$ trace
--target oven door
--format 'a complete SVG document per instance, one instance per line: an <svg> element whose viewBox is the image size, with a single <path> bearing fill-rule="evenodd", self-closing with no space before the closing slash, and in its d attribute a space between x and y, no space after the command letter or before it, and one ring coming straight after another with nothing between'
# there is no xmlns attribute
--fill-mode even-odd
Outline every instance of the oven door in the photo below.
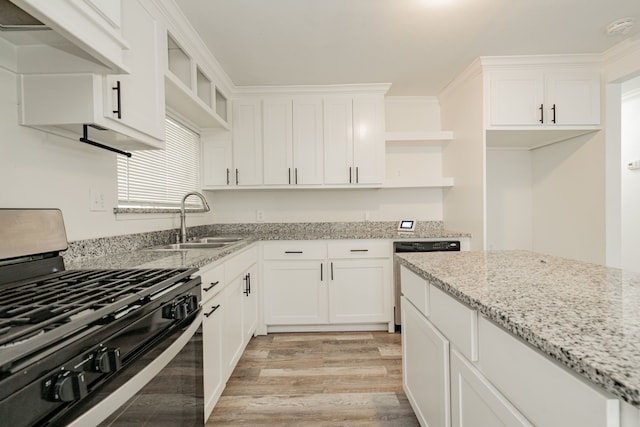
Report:
<svg viewBox="0 0 640 427"><path fill-rule="evenodd" d="M204 426L204 402L202 376L202 353L201 314L199 310L191 323L175 331L150 351L120 371L117 376L86 401L82 402L62 419L54 421L53 425L85 426L112 425L161 426Z"/></svg>

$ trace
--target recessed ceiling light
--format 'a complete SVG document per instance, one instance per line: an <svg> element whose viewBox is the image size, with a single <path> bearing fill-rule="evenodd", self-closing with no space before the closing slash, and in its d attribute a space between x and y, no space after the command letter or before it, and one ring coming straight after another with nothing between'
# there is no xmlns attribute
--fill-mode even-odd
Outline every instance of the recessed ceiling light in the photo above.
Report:
<svg viewBox="0 0 640 427"><path fill-rule="evenodd" d="M634 24L634 19L630 17L626 18L622 18L612 22L608 25L606 30L608 35L619 35L626 34L630 31Z"/></svg>

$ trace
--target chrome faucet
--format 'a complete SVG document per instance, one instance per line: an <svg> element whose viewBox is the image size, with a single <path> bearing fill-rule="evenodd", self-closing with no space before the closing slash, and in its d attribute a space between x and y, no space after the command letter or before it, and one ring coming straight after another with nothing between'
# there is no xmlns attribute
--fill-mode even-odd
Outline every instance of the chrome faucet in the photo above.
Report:
<svg viewBox="0 0 640 427"><path fill-rule="evenodd" d="M182 198L180 214L180 227L181 231L180 238L181 243L186 243L187 241L186 221L185 202L188 197L193 195L199 197L202 202L205 213L206 212L210 211L210 207L202 194L198 192L189 192Z"/></svg>

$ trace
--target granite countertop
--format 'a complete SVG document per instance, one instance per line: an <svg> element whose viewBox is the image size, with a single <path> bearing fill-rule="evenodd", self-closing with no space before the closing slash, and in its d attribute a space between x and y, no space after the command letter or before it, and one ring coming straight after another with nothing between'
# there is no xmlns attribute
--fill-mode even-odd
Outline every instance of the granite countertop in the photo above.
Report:
<svg viewBox="0 0 640 427"><path fill-rule="evenodd" d="M579 374L636 407L640 406L640 274L594 264L524 251L497 251L493 252L421 253L396 254L401 263L454 297Z"/></svg>
<svg viewBox="0 0 640 427"><path fill-rule="evenodd" d="M231 254L256 241L354 239L378 239L401 240L468 238L471 234L444 230L440 222L419 222L415 232L411 233L400 233L395 229L397 222L375 222L357 223L344 222L340 223L271 223L249 224L224 224L201 227L195 230L200 237L217 235L243 237L244 240L220 249L197 249L166 251L152 251L145 248L167 243L176 237L173 229L163 232L95 239L70 243L70 250L64 254L66 269L150 268L166 268L201 267Z"/></svg>

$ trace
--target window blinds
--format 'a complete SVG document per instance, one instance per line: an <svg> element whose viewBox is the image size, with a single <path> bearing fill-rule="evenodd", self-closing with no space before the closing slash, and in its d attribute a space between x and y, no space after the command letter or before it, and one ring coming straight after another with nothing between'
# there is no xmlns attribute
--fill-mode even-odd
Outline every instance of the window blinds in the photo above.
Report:
<svg viewBox="0 0 640 427"><path fill-rule="evenodd" d="M167 117L166 122L166 150L156 150L136 151L131 158L118 156L117 174L118 182L118 206L122 208L172 208L179 207L183 196L190 191L195 191L199 189L199 183L200 167L199 163L200 153L199 135L175 121ZM200 207L199 202L190 197L187 201L188 207Z"/></svg>

